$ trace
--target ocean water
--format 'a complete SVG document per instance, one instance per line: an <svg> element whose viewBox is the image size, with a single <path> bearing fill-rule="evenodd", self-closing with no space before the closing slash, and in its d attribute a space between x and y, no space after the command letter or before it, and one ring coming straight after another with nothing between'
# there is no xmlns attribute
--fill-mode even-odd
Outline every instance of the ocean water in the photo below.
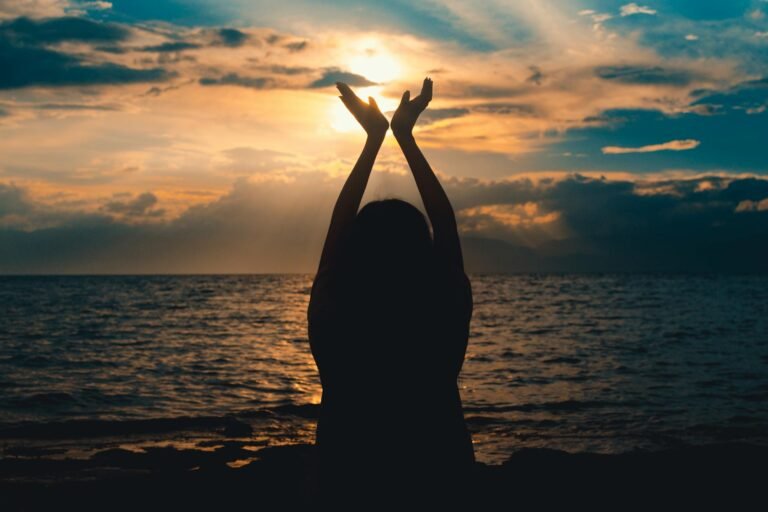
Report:
<svg viewBox="0 0 768 512"><path fill-rule="evenodd" d="M473 275L474 311L470 342L460 384L468 424L473 434L478 461L499 462L521 447L537 447L609 453L728 441L768 444L768 276L614 275ZM0 277L0 429L38 427L52 422L129 429L139 420L178 419L208 421L230 415L248 419L270 443L312 442L316 408L321 390L306 335L306 311L311 275L256 275L250 276Z"/></svg>

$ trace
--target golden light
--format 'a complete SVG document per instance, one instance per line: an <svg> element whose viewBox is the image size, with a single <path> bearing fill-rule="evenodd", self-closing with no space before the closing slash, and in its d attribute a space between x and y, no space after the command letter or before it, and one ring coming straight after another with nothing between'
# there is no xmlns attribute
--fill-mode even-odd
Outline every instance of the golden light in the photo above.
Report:
<svg viewBox="0 0 768 512"><path fill-rule="evenodd" d="M362 52L355 53L348 60L345 69L352 73L363 77L378 85L363 87L352 87L356 94L364 101L368 102L368 97L372 96L377 102L382 112L395 111L399 102L399 98L389 98L382 95L384 89L383 85L397 79L401 76L401 66L399 61L385 50L381 49L374 50L373 48L382 48L381 41L365 40L359 46L365 48ZM329 113L331 127L338 132L353 132L361 129L356 120L339 99L335 98Z"/></svg>
<svg viewBox="0 0 768 512"><path fill-rule="evenodd" d="M334 97L329 114L331 127L338 132L350 132L362 130L358 122L341 101L338 97ZM360 88L352 88L355 92L363 101L368 102L368 97L373 96L381 110L389 119L392 115L387 113L395 110L399 103L399 99L395 98L389 98L382 95L383 90L383 86L371 86Z"/></svg>
<svg viewBox="0 0 768 512"><path fill-rule="evenodd" d="M356 55L351 58L347 66L350 72L360 75L373 82L380 84L392 81L400 77L401 69L399 62L391 55L383 51L366 50L363 54Z"/></svg>

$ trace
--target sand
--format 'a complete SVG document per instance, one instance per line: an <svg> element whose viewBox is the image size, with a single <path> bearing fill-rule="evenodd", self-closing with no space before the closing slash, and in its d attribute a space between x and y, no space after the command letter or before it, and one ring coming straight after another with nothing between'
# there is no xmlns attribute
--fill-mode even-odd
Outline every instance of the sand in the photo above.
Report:
<svg viewBox="0 0 768 512"><path fill-rule="evenodd" d="M112 448L98 451L86 458L61 457L55 450L22 446L6 447L0 462L0 510L159 510L292 509L318 505L318 492L313 471L314 447L306 444L266 447L254 446L249 440L223 439L187 449L170 446L148 446L142 449ZM654 509L705 506L734 510L762 507L768 447L739 444L718 444L705 446L691 446L656 452L639 451L617 455L576 454L544 449L525 449L514 454L502 465L477 464L462 489L462 498L452 504L473 510L524 509L557 506L577 507L596 506L620 510L647 507ZM360 510L376 508L376 496L370 502L358 505Z"/></svg>

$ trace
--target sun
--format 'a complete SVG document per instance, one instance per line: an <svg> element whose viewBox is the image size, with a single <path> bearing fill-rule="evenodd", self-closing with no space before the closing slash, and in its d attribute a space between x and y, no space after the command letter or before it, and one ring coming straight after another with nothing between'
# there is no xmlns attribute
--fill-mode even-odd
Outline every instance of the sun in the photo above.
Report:
<svg viewBox="0 0 768 512"><path fill-rule="evenodd" d="M367 50L361 54L356 55L351 58L348 64L348 68L351 73L360 75L371 81L379 84L389 82L400 77L401 69L400 65L396 58L386 52L380 51Z"/></svg>
<svg viewBox="0 0 768 512"><path fill-rule="evenodd" d="M383 96L384 85L401 77L401 65L397 59L384 50L372 50L370 46L379 46L374 44L367 44L363 52L354 54L348 61L346 68L349 72L362 77L376 84L371 86L359 87L350 84L357 95L367 103L369 95L375 98L382 112L394 111L398 104L398 99ZM359 125L343 104L335 97L329 113L331 127L338 132L349 132L359 130Z"/></svg>

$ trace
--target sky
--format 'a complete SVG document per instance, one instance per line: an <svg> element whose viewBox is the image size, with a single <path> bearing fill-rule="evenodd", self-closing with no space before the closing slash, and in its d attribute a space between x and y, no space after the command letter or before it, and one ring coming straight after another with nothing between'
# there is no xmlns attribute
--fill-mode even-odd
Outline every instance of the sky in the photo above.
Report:
<svg viewBox="0 0 768 512"><path fill-rule="evenodd" d="M363 144L364 134L336 96L335 81L345 81L363 97L372 96L390 114L406 88L415 93L425 75L434 79L434 100L417 125L416 136L454 203L470 272L589 271L768 271L768 169L765 153L768 129L768 0L651 0L636 3L601 0L375 1L113 0L0 0L0 273L187 273L314 272L335 199ZM422 207L402 153L389 135L378 158L365 200L400 196Z"/></svg>

